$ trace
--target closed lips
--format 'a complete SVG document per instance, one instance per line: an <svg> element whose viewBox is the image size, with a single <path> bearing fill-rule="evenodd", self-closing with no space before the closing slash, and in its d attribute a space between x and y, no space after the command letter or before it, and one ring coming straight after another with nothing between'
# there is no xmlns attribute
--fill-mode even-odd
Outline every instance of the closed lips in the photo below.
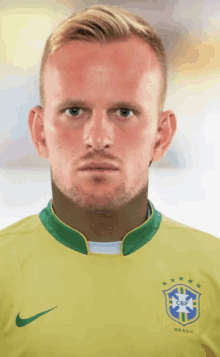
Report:
<svg viewBox="0 0 220 357"><path fill-rule="evenodd" d="M81 170L118 170L114 168L114 169L113 168L109 169L111 168L101 167L91 167L87 168Z"/></svg>
<svg viewBox="0 0 220 357"><path fill-rule="evenodd" d="M90 163L92 164L87 164L81 167L80 166L80 170L94 170L98 169L107 170L117 170L119 169L115 166L111 164L103 163L104 164L98 163Z"/></svg>

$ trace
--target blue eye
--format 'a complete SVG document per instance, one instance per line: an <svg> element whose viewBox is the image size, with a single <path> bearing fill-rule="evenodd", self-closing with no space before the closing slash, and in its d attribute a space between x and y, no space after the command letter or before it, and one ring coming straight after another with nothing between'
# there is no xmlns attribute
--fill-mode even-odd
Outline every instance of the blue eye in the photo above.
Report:
<svg viewBox="0 0 220 357"><path fill-rule="evenodd" d="M119 110L124 111L130 111L131 112L132 111L134 113L131 109L126 108L122 108ZM126 115L126 117L127 117L127 116Z"/></svg>
<svg viewBox="0 0 220 357"><path fill-rule="evenodd" d="M74 113L70 113L73 114L75 117L76 112L74 111L77 110L77 111L81 108L74 107L73 108L69 108L65 111L69 111L69 110L73 112Z"/></svg>

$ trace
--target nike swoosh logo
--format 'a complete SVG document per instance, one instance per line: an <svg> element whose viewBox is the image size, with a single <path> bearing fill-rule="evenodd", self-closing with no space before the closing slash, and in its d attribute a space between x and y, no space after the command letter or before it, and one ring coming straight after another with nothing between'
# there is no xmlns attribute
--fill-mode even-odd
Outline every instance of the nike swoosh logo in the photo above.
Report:
<svg viewBox="0 0 220 357"><path fill-rule="evenodd" d="M46 311L42 312L37 314L32 317L25 319L21 319L19 315L20 315L20 313L17 315L16 320L16 324L18 327L22 327L32 322L41 316L45 314L58 307L59 306L55 307Z"/></svg>

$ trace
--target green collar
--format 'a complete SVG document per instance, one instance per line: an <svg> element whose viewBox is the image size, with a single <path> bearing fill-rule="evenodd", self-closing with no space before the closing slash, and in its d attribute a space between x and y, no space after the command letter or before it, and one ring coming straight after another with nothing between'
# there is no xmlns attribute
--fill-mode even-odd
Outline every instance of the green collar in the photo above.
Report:
<svg viewBox="0 0 220 357"><path fill-rule="evenodd" d="M89 254L89 249L88 242L86 238L83 234L67 225L58 218L54 212L52 206L52 198L46 207L40 212L39 216L42 223L49 233L58 241L62 244L74 250L87 255ZM128 255L139 249L144 245L151 240L159 228L161 221L162 217L161 213L156 210L150 200L148 200L148 208L150 209L151 213L150 217L142 224L126 234L122 241L121 252L124 256Z"/></svg>

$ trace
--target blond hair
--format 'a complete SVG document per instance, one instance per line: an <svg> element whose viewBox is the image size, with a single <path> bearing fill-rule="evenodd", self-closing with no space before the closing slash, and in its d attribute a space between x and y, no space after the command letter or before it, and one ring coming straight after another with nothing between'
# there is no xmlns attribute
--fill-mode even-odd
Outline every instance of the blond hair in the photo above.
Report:
<svg viewBox="0 0 220 357"><path fill-rule="evenodd" d="M166 97L167 87L167 59L165 49L161 39L154 28L145 20L137 15L135 15L120 7L108 5L93 5L91 7L76 11L60 24L51 34L48 38L45 44L40 69L40 98L43 109L45 105L45 99L43 73L48 57L63 45L71 42L77 40L88 42L108 43L116 41L125 41L134 36L141 38L144 41L150 46L157 56L161 68L162 80L158 102L159 114L163 111Z"/></svg>

